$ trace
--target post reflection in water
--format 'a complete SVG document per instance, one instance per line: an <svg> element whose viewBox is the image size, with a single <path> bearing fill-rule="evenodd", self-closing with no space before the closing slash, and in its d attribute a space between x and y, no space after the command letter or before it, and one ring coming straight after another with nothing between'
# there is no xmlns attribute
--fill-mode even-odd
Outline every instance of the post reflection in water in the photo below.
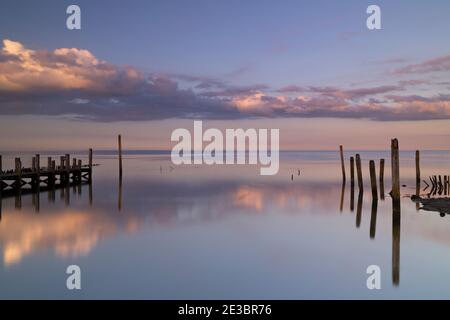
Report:
<svg viewBox="0 0 450 320"><path fill-rule="evenodd" d="M401 217L400 198L393 197L392 201L393 205L393 210L392 215L393 213L392 240L392 280L394 285L398 286L400 282L400 229Z"/></svg>
<svg viewBox="0 0 450 320"><path fill-rule="evenodd" d="M392 232L392 283L396 286L398 286L400 282L400 233L401 213L400 198L392 198L392 215L393 219ZM378 209L378 202L377 198L372 200L371 208L370 229L369 231L370 239L375 239L376 233L376 229ZM361 224L362 215L363 197L363 192L360 191L358 195L357 205L356 222L356 227L359 228ZM350 205L350 210L353 211L354 207L354 190L351 190ZM341 199L341 205L342 203L342 197Z"/></svg>
<svg viewBox="0 0 450 320"><path fill-rule="evenodd" d="M33 190L26 190L24 194L21 190L12 193L8 193L5 197L2 193L0 189L0 219L1 221L2 208L2 204L4 199L9 198L14 198L14 207L17 211L22 209L22 197L25 195L31 195L31 204L34 209L36 213L40 212L41 204L41 193L47 192L47 203L55 203L56 197L56 189L52 188L44 190L38 188ZM64 202L66 206L70 206L70 185L60 187L60 200ZM82 194L82 188L84 184L73 185L73 193L79 197L77 198L81 198ZM89 191L89 203L92 207L93 200L93 196L92 183L88 183Z"/></svg>
<svg viewBox="0 0 450 320"><path fill-rule="evenodd" d="M359 228L361 223L362 210L363 200L363 192L361 189L358 196L357 210L356 219L356 227Z"/></svg>
<svg viewBox="0 0 450 320"><path fill-rule="evenodd" d="M119 180L118 197L118 210L121 211L122 209L122 177L120 174Z"/></svg>
<svg viewBox="0 0 450 320"><path fill-rule="evenodd" d="M345 181L343 181L341 190L340 207L340 212L342 212L343 211L344 203L345 190L346 184L345 186Z"/></svg>
<svg viewBox="0 0 450 320"><path fill-rule="evenodd" d="M92 182L90 182L88 186L89 186L89 204L92 208L93 202L93 195Z"/></svg>
<svg viewBox="0 0 450 320"><path fill-rule="evenodd" d="M370 229L370 238L373 239L375 238L376 232L377 211L378 205L378 201L377 199L373 199L372 202L371 212Z"/></svg>
<svg viewBox="0 0 450 320"><path fill-rule="evenodd" d="M350 198L350 211L353 212L354 210L354 197L355 189L354 184L351 185Z"/></svg>

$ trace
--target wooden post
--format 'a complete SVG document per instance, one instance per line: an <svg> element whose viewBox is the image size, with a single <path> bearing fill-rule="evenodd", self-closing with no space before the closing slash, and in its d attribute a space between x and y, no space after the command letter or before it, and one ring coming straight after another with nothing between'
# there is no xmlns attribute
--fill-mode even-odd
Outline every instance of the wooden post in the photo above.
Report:
<svg viewBox="0 0 450 320"><path fill-rule="evenodd" d="M65 157L65 168L68 173L70 170L70 154L66 154Z"/></svg>
<svg viewBox="0 0 450 320"><path fill-rule="evenodd" d="M20 158L15 158L15 173L17 174L16 183L16 188L19 190L21 190L22 184L22 177L21 179L22 171L22 166Z"/></svg>
<svg viewBox="0 0 450 320"><path fill-rule="evenodd" d="M391 153L392 181L392 189L391 194L393 198L400 198L400 175L399 170L400 172L399 163L399 147L398 140L396 139L392 139L391 144Z"/></svg>
<svg viewBox="0 0 450 320"><path fill-rule="evenodd" d="M448 184L447 177L448 176L444 175L444 195L447 195L447 186Z"/></svg>
<svg viewBox="0 0 450 320"><path fill-rule="evenodd" d="M92 173L93 157L93 151L91 147L89 150L89 160L88 164L89 168L88 177L88 182L91 183L92 181Z"/></svg>
<svg viewBox="0 0 450 320"><path fill-rule="evenodd" d="M380 196L383 201L384 199L384 192L385 194L384 187L384 173L385 159L380 159L380 174L379 178L380 188Z"/></svg>
<svg viewBox="0 0 450 320"><path fill-rule="evenodd" d="M36 154L36 171L37 175L36 180L36 187L39 188L40 184L40 155L38 154Z"/></svg>
<svg viewBox="0 0 450 320"><path fill-rule="evenodd" d="M118 143L119 159L119 176L122 177L122 144L121 135L118 135Z"/></svg>
<svg viewBox="0 0 450 320"><path fill-rule="evenodd" d="M370 160L369 165L370 173L371 185L372 191L372 195L373 199L378 199L377 185L376 176L375 162L372 160Z"/></svg>
<svg viewBox="0 0 450 320"><path fill-rule="evenodd" d="M67 154L65 156L65 171L66 171L65 175L66 182L69 187L70 183L70 156L71 155Z"/></svg>
<svg viewBox="0 0 450 320"><path fill-rule="evenodd" d="M346 179L345 166L344 158L343 147L344 146L340 145L340 155L341 161L342 173L343 181L345 184Z"/></svg>
<svg viewBox="0 0 450 320"><path fill-rule="evenodd" d="M47 170L48 171L47 184L49 186L53 186L54 184L54 168L53 164L54 162L51 157L48 157ZM51 195L50 198L48 199L51 199ZM50 195L50 193L48 194Z"/></svg>
<svg viewBox="0 0 450 320"><path fill-rule="evenodd" d="M354 169L355 171L354 166L354 157L350 157L350 166L351 182L351 188L354 188L355 183L354 178L354 172L355 174Z"/></svg>
<svg viewBox="0 0 450 320"><path fill-rule="evenodd" d="M77 159L75 158L73 158L72 164L72 168L75 169L76 169L77 163Z"/></svg>
<svg viewBox="0 0 450 320"><path fill-rule="evenodd" d="M415 154L416 173L416 184L419 184L419 186L421 181L420 166L420 152L418 149Z"/></svg>
<svg viewBox="0 0 450 320"><path fill-rule="evenodd" d="M78 171L78 183L80 183L81 185L82 179L82 170L81 172L82 166L82 160L80 160L82 159L78 160L78 167L77 165Z"/></svg>
<svg viewBox="0 0 450 320"><path fill-rule="evenodd" d="M32 157L32 172L35 173L36 171L36 158L34 157Z"/></svg>
<svg viewBox="0 0 450 320"><path fill-rule="evenodd" d="M362 171L361 164L361 159L359 154L356 154L356 165L358 181L358 184L360 192L362 192L364 188L363 185Z"/></svg>
<svg viewBox="0 0 450 320"><path fill-rule="evenodd" d="M0 154L0 194L1 196L1 192L3 188L3 184L2 177L3 173L2 168L2 157ZM0 207L1 205L1 199L0 201ZM1 221L1 217L0 215L0 219Z"/></svg>

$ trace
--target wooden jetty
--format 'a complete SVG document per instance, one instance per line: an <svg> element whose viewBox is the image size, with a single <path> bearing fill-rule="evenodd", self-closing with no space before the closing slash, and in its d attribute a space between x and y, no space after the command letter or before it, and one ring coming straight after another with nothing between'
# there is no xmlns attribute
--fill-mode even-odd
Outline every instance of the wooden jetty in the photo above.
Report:
<svg viewBox="0 0 450 320"><path fill-rule="evenodd" d="M2 171L2 158L0 155L0 193L3 194L26 191L38 191L41 187L45 189L70 185L75 184L92 183L92 169L93 165L92 160L92 149L89 149L89 160L88 164L83 165L82 160L78 160L74 157L71 164L69 153L59 158L60 163L56 166L56 161L49 157L47 159L47 165L43 167L40 161L40 155L36 154L32 159L32 164L31 168L27 168L23 167L22 162L20 158L15 158L15 168L11 170Z"/></svg>

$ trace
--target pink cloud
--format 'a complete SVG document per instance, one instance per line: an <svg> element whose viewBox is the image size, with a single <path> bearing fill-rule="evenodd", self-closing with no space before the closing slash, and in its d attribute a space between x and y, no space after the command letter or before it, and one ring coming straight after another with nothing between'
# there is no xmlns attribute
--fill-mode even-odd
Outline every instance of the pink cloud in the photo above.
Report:
<svg viewBox="0 0 450 320"><path fill-rule="evenodd" d="M413 64L402 67L397 69L392 73L397 74L422 73L435 72L441 72L450 71L450 55L444 56L428 60L418 64Z"/></svg>

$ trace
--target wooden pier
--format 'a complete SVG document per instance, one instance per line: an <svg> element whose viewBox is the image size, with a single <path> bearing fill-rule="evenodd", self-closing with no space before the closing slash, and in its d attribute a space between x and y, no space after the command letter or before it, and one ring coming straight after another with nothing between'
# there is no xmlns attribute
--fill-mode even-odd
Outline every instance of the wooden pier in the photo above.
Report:
<svg viewBox="0 0 450 320"><path fill-rule="evenodd" d="M0 194L15 193L25 191L33 192L42 189L47 189L92 182L92 149L89 149L88 164L83 165L82 160L73 159L71 164L69 153L60 157L58 166L55 160L48 156L46 166L41 166L40 154L36 154L32 159L32 164L31 168L27 168L23 167L22 162L20 158L15 158L15 168L11 170L2 171L2 158L0 155Z"/></svg>

